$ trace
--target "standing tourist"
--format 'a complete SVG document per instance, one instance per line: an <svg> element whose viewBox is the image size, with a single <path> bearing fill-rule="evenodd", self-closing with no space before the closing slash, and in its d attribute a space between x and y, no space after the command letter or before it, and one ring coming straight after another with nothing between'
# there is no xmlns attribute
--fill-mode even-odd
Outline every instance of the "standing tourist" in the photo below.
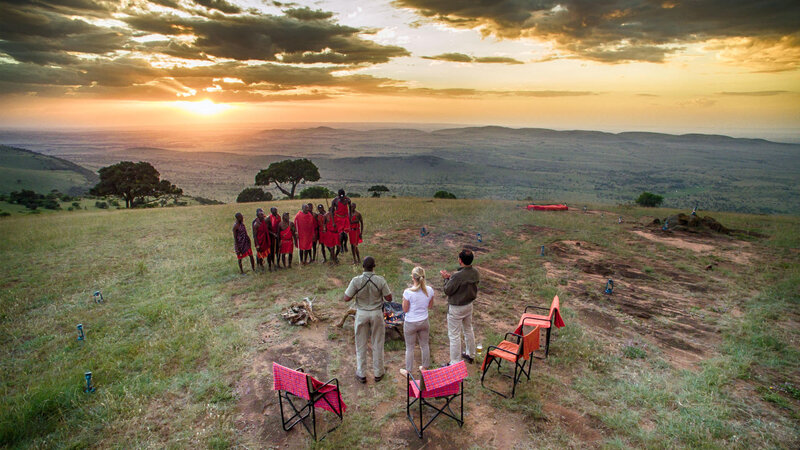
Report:
<svg viewBox="0 0 800 450"><path fill-rule="evenodd" d="M471 250L463 249L458 256L460 268L453 275L443 269L440 273L445 281L444 292L447 296L448 306L447 320L450 345L450 364L455 364L462 358L472 364L476 354L476 347L472 323L473 313L473 302L477 296L479 279L479 274L472 266L474 256ZM465 341L465 352L461 353L461 345L462 333Z"/></svg>
<svg viewBox="0 0 800 450"><path fill-rule="evenodd" d="M405 361L405 370L411 372L414 365L414 348L419 341L422 363L421 370L430 368L429 331L428 311L432 307L434 298L434 289L426 285L425 272L422 267L417 266L412 270L411 277L413 286L403 292L402 308L405 313L404 324L404 337L406 346Z"/></svg>

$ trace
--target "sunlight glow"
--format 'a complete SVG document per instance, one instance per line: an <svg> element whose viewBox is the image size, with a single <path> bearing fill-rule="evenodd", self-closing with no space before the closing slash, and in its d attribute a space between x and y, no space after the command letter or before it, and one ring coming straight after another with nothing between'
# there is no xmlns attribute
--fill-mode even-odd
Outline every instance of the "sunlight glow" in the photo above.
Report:
<svg viewBox="0 0 800 450"><path fill-rule="evenodd" d="M226 104L217 104L207 98L206 100L194 102L182 101L173 102L173 105L179 108L192 113L205 116L215 115L228 110L232 108L232 105Z"/></svg>

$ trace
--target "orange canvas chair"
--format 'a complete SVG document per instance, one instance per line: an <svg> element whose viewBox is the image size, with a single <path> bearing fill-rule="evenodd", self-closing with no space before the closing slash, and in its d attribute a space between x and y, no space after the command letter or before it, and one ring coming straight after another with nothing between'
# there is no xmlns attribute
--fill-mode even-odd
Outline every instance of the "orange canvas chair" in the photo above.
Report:
<svg viewBox="0 0 800 450"><path fill-rule="evenodd" d="M484 385L484 381L486 374L493 363L497 364L497 370L499 374L512 379L512 389L510 397L514 398L516 386L524 373L530 381L530 374L532 363L532 352L539 349L539 339L540 329L537 325L528 334L522 335L522 324L512 333L506 333L503 341L496 346L492 346L488 347L487 354L482 366L481 385L493 392L504 397L508 398L508 396L500 392L494 390ZM501 364L504 360L514 364L514 376L500 373ZM526 362L528 366L526 371ZM509 336L513 337L509 340Z"/></svg>
<svg viewBox="0 0 800 450"><path fill-rule="evenodd" d="M455 364L432 370L422 370L422 383L416 380L410 372L407 375L407 417L421 439L424 431L439 415L443 414L453 419L458 423L459 427L463 426L463 381L468 375L465 362L461 361ZM437 411L427 422L423 424L423 406L427 406ZM419 406L419 428L411 414L411 408L416 402ZM460 414L456 415L451 408L451 402L457 398L460 398ZM430 401L440 399L441 406L437 407Z"/></svg>
<svg viewBox="0 0 800 450"><path fill-rule="evenodd" d="M519 327L526 326L537 326L542 329L546 329L545 358L549 355L549 348L551 329L554 326L558 328L565 326L560 314L559 298L556 294L553 299L547 316L530 313L528 313L528 309L534 309L548 311L548 308L528 305L525 309L519 323Z"/></svg>
<svg viewBox="0 0 800 450"><path fill-rule="evenodd" d="M337 428L342 421L346 406L341 397L338 379L334 378L325 383L319 381L304 372L302 368L294 370L285 367L273 362L273 389L278 391L282 424L284 431L289 431L298 423L302 423L315 441L317 440L316 421L316 411L317 407L333 412L339 419L339 423L325 433L322 438L330 432ZM295 413L287 419L284 410L284 399ZM309 427L305 419L311 416L311 427ZM300 408L294 404L297 400Z"/></svg>

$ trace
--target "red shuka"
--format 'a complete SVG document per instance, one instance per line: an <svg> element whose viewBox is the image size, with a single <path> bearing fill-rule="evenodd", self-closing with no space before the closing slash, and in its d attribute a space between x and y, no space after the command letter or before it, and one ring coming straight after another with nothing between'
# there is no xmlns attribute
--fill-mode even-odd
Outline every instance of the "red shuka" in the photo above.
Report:
<svg viewBox="0 0 800 450"><path fill-rule="evenodd" d="M349 214L348 214L350 206L348 202L338 201L334 214L334 219L337 233L346 232L350 230Z"/></svg>
<svg viewBox="0 0 800 450"><path fill-rule="evenodd" d="M357 245L363 242L361 238L361 227L360 222L354 221L350 223L351 227L349 233L348 231L350 243L354 245Z"/></svg>
<svg viewBox="0 0 800 450"><path fill-rule="evenodd" d="M268 231L268 224L266 220L261 220L257 218L253 221L253 225L258 224L258 228L254 237L257 249L260 248L261 250L257 252L259 257L262 258L270 254L270 237Z"/></svg>
<svg viewBox="0 0 800 450"><path fill-rule="evenodd" d="M280 246L280 254L289 254L293 253L294 246L293 243L293 233L290 224L286 229L280 231L280 239L281 237Z"/></svg>
<svg viewBox="0 0 800 450"><path fill-rule="evenodd" d="M299 250L311 250L314 239L315 220L312 213L305 213L301 211L295 217L294 221L298 236L298 246Z"/></svg>

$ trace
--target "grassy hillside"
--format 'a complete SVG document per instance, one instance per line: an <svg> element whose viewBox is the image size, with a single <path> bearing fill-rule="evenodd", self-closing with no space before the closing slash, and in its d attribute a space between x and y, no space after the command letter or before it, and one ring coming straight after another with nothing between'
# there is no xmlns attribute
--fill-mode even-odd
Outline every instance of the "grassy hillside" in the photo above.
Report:
<svg viewBox="0 0 800 450"><path fill-rule="evenodd" d="M0 145L0 191L5 193L27 189L42 193L50 192L53 188L71 195L83 193L96 184L99 179L95 173L72 162L59 158L45 155L18 148Z"/></svg>
<svg viewBox="0 0 800 450"><path fill-rule="evenodd" d="M548 361L534 360L531 381L522 381L515 399L505 400L480 388L477 364L470 367L466 387L464 428L439 419L420 442L405 419L404 388L397 371L403 364L403 343L386 339L387 380L360 385L354 379L352 318L343 329L333 326L346 306L339 301L347 282L360 271L355 267L312 265L274 273L238 275L230 230L237 209L251 219L257 204L58 214L58 226L48 217L11 217L0 223L0 384L0 447L297 447L312 445L304 430L281 431L276 396L271 390L271 362L303 367L322 380L338 376L349 408L343 425L318 446L323 447L534 447L545 442L552 447L797 447L800 442L800 316L796 315L800 297L800 218L714 214L727 227L761 233L764 237L659 231L644 226L654 213L665 217L671 210L593 208L587 212L535 213L515 208L514 203L472 200L360 199L366 225L362 255L371 254L398 297L414 264L425 266L435 289L439 290L438 269L455 269L455 255L462 245L472 246L482 278L475 316L476 337L487 348L514 327L525 304L548 305L554 293L560 295L566 327L555 331ZM280 316L290 303L315 296L315 310L328 320L305 328L291 327ZM444 301L439 296L430 315L433 364L446 362L447 346ZM92 370L97 392L83 394L83 373ZM274 202L281 211L297 211L301 202ZM601 294L608 277L616 279L614 295ZM86 342L76 341L76 324L86 329ZM92 292L100 289L107 302L92 303ZM486 381L504 389L506 381L495 376ZM426 226L432 234L420 239L419 227Z"/></svg>

